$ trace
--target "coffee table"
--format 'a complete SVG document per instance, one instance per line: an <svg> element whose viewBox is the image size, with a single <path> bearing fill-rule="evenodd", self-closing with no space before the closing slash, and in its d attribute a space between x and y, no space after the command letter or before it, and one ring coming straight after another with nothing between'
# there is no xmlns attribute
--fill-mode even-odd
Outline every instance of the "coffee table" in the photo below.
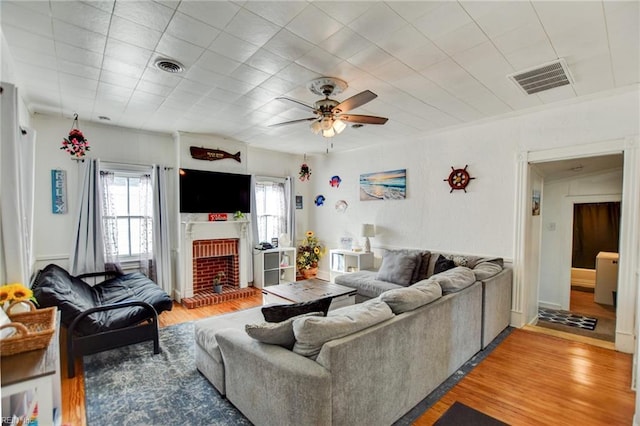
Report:
<svg viewBox="0 0 640 426"><path fill-rule="evenodd" d="M311 301L329 297L333 299L329 309L331 310L346 306L355 304L356 289L340 285L317 279L310 279L300 281L264 287L262 290L265 303L298 303Z"/></svg>

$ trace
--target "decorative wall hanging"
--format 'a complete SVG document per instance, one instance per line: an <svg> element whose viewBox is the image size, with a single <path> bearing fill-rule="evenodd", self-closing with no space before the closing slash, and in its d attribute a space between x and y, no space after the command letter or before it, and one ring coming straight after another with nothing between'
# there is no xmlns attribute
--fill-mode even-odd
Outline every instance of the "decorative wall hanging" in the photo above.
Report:
<svg viewBox="0 0 640 426"><path fill-rule="evenodd" d="M226 159L233 159L241 163L241 153L240 151L235 154L230 153L222 150L191 146L190 151L192 158L200 160L205 160L212 161Z"/></svg>
<svg viewBox="0 0 640 426"><path fill-rule="evenodd" d="M344 200L340 200L336 202L335 207L336 212L340 213L344 213L348 207L348 203Z"/></svg>
<svg viewBox="0 0 640 426"><path fill-rule="evenodd" d="M331 187L339 187L340 183L341 183L341 179L339 176L335 175L330 179L329 183Z"/></svg>
<svg viewBox="0 0 640 426"><path fill-rule="evenodd" d="M299 195L296 195L295 197L295 201L296 209L303 209L303 196Z"/></svg>
<svg viewBox="0 0 640 426"><path fill-rule="evenodd" d="M315 198L314 202L316 206L320 206L324 205L324 203L326 199L323 195L317 195Z"/></svg>
<svg viewBox="0 0 640 426"><path fill-rule="evenodd" d="M406 199L406 168L396 170L363 174L360 175L360 201L372 200Z"/></svg>
<svg viewBox="0 0 640 426"><path fill-rule="evenodd" d="M66 170L55 170L51 170L51 178L52 200L52 214L63 214L67 213L67 202L66 179Z"/></svg>
<svg viewBox="0 0 640 426"><path fill-rule="evenodd" d="M74 112L74 119L67 138L63 138L61 149L66 151L74 158L79 159L85 156L86 152L90 150L89 143L85 138L83 134L78 127L78 114Z"/></svg>
<svg viewBox="0 0 640 426"><path fill-rule="evenodd" d="M443 181L447 181L451 188L450 193L451 193L455 190L463 190L466 194L466 188L470 181L476 177L470 177L470 176L466 169L467 169L468 165L465 165L464 169L456 169L453 167L451 167L452 170L448 177Z"/></svg>

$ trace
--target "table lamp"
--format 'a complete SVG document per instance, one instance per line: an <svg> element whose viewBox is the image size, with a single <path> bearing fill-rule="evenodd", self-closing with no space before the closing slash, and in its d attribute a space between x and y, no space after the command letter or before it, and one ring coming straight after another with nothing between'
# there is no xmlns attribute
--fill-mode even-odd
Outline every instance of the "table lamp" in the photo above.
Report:
<svg viewBox="0 0 640 426"><path fill-rule="evenodd" d="M371 252L371 247L369 238L371 237L375 237L375 226L372 224L363 224L362 227L362 234L365 238L365 242L364 251L368 253L369 252Z"/></svg>

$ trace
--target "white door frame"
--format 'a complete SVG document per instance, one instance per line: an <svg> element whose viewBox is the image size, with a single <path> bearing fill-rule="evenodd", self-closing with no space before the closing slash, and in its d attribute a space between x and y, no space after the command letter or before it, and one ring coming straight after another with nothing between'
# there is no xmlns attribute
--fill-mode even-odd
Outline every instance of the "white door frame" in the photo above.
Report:
<svg viewBox="0 0 640 426"><path fill-rule="evenodd" d="M636 319L639 294L637 290L640 285L639 259L640 229L640 194L637 189L640 178L640 155L638 136L584 145L572 146L538 151L522 152L518 155L516 181L516 207L514 253L514 279L511 324L517 327L536 321L538 300L529 300L538 294L539 283L527 278L533 275L526 262L525 255L527 247L531 242L530 229L530 219L531 185L529 177L529 163L535 163L623 153L624 159L620 238L620 254L617 314L615 344L616 350L627 353L634 353L639 345L635 341L637 323ZM539 248L528 247L529 250L539 250Z"/></svg>

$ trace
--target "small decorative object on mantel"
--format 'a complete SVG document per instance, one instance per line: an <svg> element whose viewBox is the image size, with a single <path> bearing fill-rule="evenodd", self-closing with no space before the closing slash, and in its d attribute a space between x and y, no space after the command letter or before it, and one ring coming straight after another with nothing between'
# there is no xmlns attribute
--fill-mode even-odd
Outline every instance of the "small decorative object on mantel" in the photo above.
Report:
<svg viewBox="0 0 640 426"><path fill-rule="evenodd" d="M61 149L67 151L74 159L79 159L85 156L86 152L90 150L89 143L85 138L83 134L78 127L78 114L74 112L74 119L67 138L63 138Z"/></svg>
<svg viewBox="0 0 640 426"><path fill-rule="evenodd" d="M225 213L210 213L208 216L208 220L211 221L227 221L228 217L229 216Z"/></svg>
<svg viewBox="0 0 640 426"><path fill-rule="evenodd" d="M238 210L239 211L234 212L234 216L233 216L235 220L243 220L245 217L244 213Z"/></svg>
<svg viewBox="0 0 640 426"><path fill-rule="evenodd" d="M241 153L240 151L235 154L230 153L222 150L191 146L190 151L192 158L200 160L205 160L212 161L226 159L233 159L241 163Z"/></svg>
<svg viewBox="0 0 640 426"><path fill-rule="evenodd" d="M297 267L301 275L306 279L314 278L317 274L318 262L325 253L325 248L320 243L313 231L307 231L306 235L300 246L298 248L296 260Z"/></svg>
<svg viewBox="0 0 640 426"><path fill-rule="evenodd" d="M452 170L448 177L443 181L447 181L451 188L450 193L451 193L455 190L463 190L466 194L466 188L470 181L476 177L470 177L469 172L466 170L468 166L467 164L463 169L456 169L453 167L451 167Z"/></svg>
<svg viewBox="0 0 640 426"><path fill-rule="evenodd" d="M307 163L306 162L306 153L304 156L304 161L301 166L300 169L299 176L299 180L304 182L305 181L309 181L310 179L311 174L311 170Z"/></svg>

